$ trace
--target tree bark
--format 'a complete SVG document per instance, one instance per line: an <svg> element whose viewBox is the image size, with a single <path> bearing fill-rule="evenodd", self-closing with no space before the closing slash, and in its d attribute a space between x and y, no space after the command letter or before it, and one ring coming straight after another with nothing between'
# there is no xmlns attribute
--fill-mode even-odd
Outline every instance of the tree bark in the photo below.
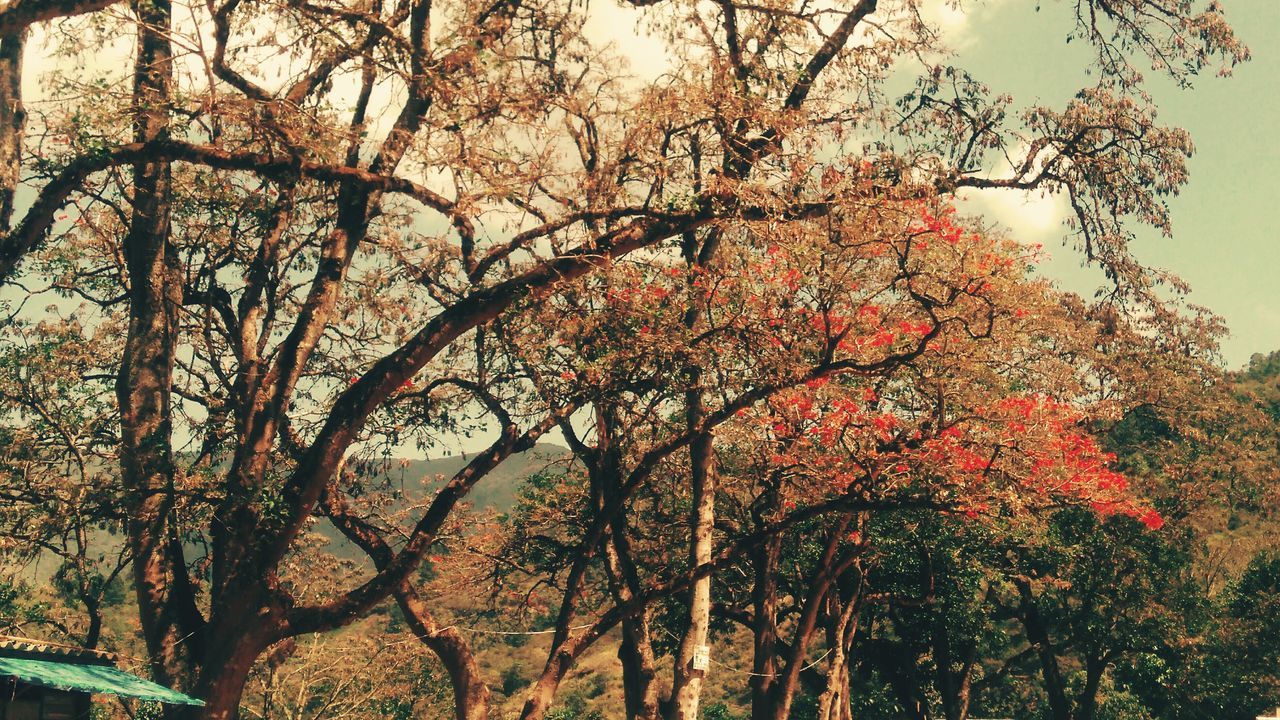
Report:
<svg viewBox="0 0 1280 720"><path fill-rule="evenodd" d="M490 711L490 693L467 639L454 627L442 627L435 621L426 602L422 600L409 580L405 579L396 587L394 594L397 602L414 634L439 658L449 674L454 696L455 720L488 720ZM365 552L380 570L392 561L394 554L392 549L372 525L350 513L340 497L330 491L321 506L335 526L351 541Z"/></svg>
<svg viewBox="0 0 1280 720"><path fill-rule="evenodd" d="M617 654L621 665L624 694L624 707L628 720L658 720L660 711L659 689L657 682L657 664L651 638L650 611L646 606L637 613L625 616L621 622L622 636ZM621 606L633 602L641 591L637 572L631 559L624 517L620 517L613 525L603 553L611 592L617 605ZM606 490L605 497L610 499L618 489L618 473L612 472L612 491Z"/></svg>
<svg viewBox="0 0 1280 720"><path fill-rule="evenodd" d="M490 713L490 691L481 674L479 666L466 638L454 627L442 627L435 621L426 604L407 581L396 592L396 599L415 635L434 652L446 668L453 689L456 720L488 720Z"/></svg>
<svg viewBox="0 0 1280 720"><path fill-rule="evenodd" d="M688 625L681 639L675 659L670 717L674 720L697 720L706 671L693 666L695 654L709 651L712 578L709 574L694 581L688 593ZM689 566L694 568L711 563L714 547L716 477L714 465L714 435L710 431L698 433L689 446L691 493ZM711 229L699 243L697 231L685 232L682 237L682 256L691 271L698 271L709 266L719 247L721 236L720 229ZM690 432L703 426L707 415L702 385L705 369L695 364L689 368L689 383L686 393L686 426ZM683 318L684 326L692 333L701 319L701 306L692 299ZM694 140L690 146L695 172L699 170L701 150ZM697 293L690 293L690 298L697 298ZM689 280L692 290L693 272Z"/></svg>
<svg viewBox="0 0 1280 720"><path fill-rule="evenodd" d="M628 720L658 720L660 712L660 702L656 657L651 643L649 610L645 609L636 615L625 618L622 622L622 639L619 646L618 656L622 666L624 691L624 705Z"/></svg>
<svg viewBox="0 0 1280 720"><path fill-rule="evenodd" d="M120 0L11 0L0 14L0 34L16 33L24 31L32 24L64 17L92 12L114 4Z"/></svg>
<svg viewBox="0 0 1280 720"><path fill-rule="evenodd" d="M819 697L818 720L851 720L850 689L850 667L852 652L859 624L862 605L864 575L859 567L856 585L850 598L842 600L840 591L829 593L828 628L828 641L833 653L829 662L825 688Z"/></svg>
<svg viewBox="0 0 1280 720"><path fill-rule="evenodd" d="M1066 684L1059 667L1057 654L1049 634L1048 628L1038 608L1029 581L1023 578L1015 578L1014 583L1019 593L1020 602L1019 607L1020 617L1030 643L1035 649L1040 662L1042 676L1049 701L1050 717L1054 720L1071 720L1072 716L1070 701L1066 691Z"/></svg>
<svg viewBox="0 0 1280 720"><path fill-rule="evenodd" d="M774 535L753 554L754 580L752 591L753 617L753 674L750 678L752 720L767 720L770 716L770 708L774 685L777 680L777 664L776 660L778 633L776 622L778 600L777 595L777 582L782 541L781 535Z"/></svg>
<svg viewBox="0 0 1280 720"><path fill-rule="evenodd" d="M675 660L672 714L672 720L697 720L705 671L693 667L695 653L709 644L711 601L711 577L709 573L693 582L688 596L689 624L681 640ZM713 463L713 441L710 434L700 434L689 446L692 505L689 524L690 532L689 563L692 568L711 563L714 547L715 499L716 481ZM700 426L703 418L701 391L696 389L689 392L688 422L690 427Z"/></svg>
<svg viewBox="0 0 1280 720"><path fill-rule="evenodd" d="M839 546L847 531L853 515L847 514L842 516L828 537L820 563L810 582L793 635L787 662L773 689L770 720L785 720L790 716L790 712L808 650L817 628L817 623L826 602L826 597L839 577L857 558L856 552L851 552L842 557L838 556Z"/></svg>
<svg viewBox="0 0 1280 720"><path fill-rule="evenodd" d="M171 173L168 161L139 161L134 164L132 216L123 246L129 281L129 324L116 389L121 419L122 477L127 490L130 512L128 531L141 622L156 678L164 684L190 685L194 675L193 648L201 639L195 638L194 601L184 592L189 589L180 544L171 542L174 499L171 435L171 394L181 301L180 264L170 240ZM168 105L171 93L172 57L168 34L170 7L168 0L134 0L134 10L139 22L134 79L134 139L142 143L167 137L169 130Z"/></svg>
<svg viewBox="0 0 1280 720"><path fill-rule="evenodd" d="M27 30L20 29L0 37L0 230L7 230L12 219L16 189L21 173L21 153L24 136L26 114L22 101L22 61Z"/></svg>
<svg viewBox="0 0 1280 720"><path fill-rule="evenodd" d="M263 631L268 630L268 622L254 615L246 615L237 622L227 622L212 632L203 661L202 673L194 694L205 701L205 707L191 709L191 716L206 720L236 720L239 716L240 702L247 679L259 655L268 648L273 640Z"/></svg>
<svg viewBox="0 0 1280 720"><path fill-rule="evenodd" d="M1098 693L1107 662L1105 658L1091 656L1086 658L1085 665L1085 682L1078 696L1073 720L1092 720L1096 710Z"/></svg>
<svg viewBox="0 0 1280 720"><path fill-rule="evenodd" d="M612 627L612 623L597 623L590 628L585 630L576 636L571 636L567 633L558 633L544 670L527 697L519 716L520 720L541 720L550 708L563 678L572 667L577 657L600 637L601 633Z"/></svg>

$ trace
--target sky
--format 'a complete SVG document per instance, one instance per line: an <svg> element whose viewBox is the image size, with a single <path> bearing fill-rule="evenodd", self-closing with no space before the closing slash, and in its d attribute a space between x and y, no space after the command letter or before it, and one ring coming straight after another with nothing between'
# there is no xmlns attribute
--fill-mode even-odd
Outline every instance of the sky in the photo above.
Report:
<svg viewBox="0 0 1280 720"><path fill-rule="evenodd" d="M1151 85L1162 123L1188 129L1197 148L1190 162L1191 181L1170 203L1174 236L1168 239L1153 231L1141 231L1134 252L1143 263L1170 270L1191 284L1190 302L1206 307L1224 318L1232 334L1223 342L1223 357L1228 368L1245 365L1253 353L1280 350L1280 245L1273 216L1280 208L1280 98L1276 83L1280 76L1280 3L1273 0L1223 0L1226 16L1252 51L1253 59L1226 79L1210 74L1197 80L1191 90L1182 90L1167 81ZM996 0L983 5L964 22L956 63L993 87L1011 93L1019 104L1038 101L1059 108L1081 86L1090 55L1079 41L1067 45L1066 3L1053 0ZM1096 274L1080 269L1079 256L1060 244L1065 206L1059 200L1008 196L973 203L986 214L1010 228L1021 241L1043 242L1053 256L1044 270L1068 289L1084 293L1096 285Z"/></svg>

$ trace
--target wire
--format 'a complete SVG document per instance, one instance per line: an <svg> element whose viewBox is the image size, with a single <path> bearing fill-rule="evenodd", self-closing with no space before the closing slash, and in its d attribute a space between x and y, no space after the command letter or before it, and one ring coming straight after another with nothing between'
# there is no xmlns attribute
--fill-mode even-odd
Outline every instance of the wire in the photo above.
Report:
<svg viewBox="0 0 1280 720"><path fill-rule="evenodd" d="M708 661L712 664L724 669L744 676L774 678L778 677L779 673L758 673L731 666L720 662L712 658L708 652ZM832 652L833 648L828 648L824 653L814 660L801 668L800 672L810 669L816 666ZM669 630L661 628L671 639L679 641L680 639Z"/></svg>
<svg viewBox="0 0 1280 720"><path fill-rule="evenodd" d="M456 629L465 632L477 634L503 635L510 636L532 636L550 634L557 632L555 628L533 631L507 631L489 630L477 628L473 628L451 625L441 630ZM592 627L596 623L588 623L567 628L570 632L585 629Z"/></svg>

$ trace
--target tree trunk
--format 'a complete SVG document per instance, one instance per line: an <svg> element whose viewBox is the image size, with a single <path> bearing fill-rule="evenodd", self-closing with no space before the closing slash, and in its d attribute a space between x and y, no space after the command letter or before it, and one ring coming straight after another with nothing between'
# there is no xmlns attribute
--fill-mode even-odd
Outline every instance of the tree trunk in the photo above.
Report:
<svg viewBox="0 0 1280 720"><path fill-rule="evenodd" d="M1050 716L1052 720L1071 720L1072 713L1066 690L1066 684L1059 668L1057 655L1052 643L1047 627L1039 611L1029 582L1021 578L1015 578L1014 583L1018 590L1020 598L1020 616L1029 641L1034 648L1040 661L1042 676L1049 701Z"/></svg>
<svg viewBox="0 0 1280 720"><path fill-rule="evenodd" d="M809 584L809 590L804 599L793 635L789 656L772 692L772 714L769 720L787 720L797 690L802 669L806 662L807 652L817 628L817 623L830 592L836 580L857 558L856 553L851 553L842 558L837 557L840 544L846 533L852 516L844 515L838 522L827 540L820 563Z"/></svg>
<svg viewBox="0 0 1280 720"><path fill-rule="evenodd" d="M624 693L624 707L628 720L657 720L661 716L656 657L652 644L650 612L647 607L635 614L626 616L621 621L622 637L617 654L621 665ZM597 451L582 458L592 472L592 480L599 488L597 512L603 512L603 508L622 501L622 457L616 436L617 419L612 407L599 407L597 428L598 442ZM619 607L633 602L642 591L642 584L632 556L625 513L620 513L610 525L602 550L610 592Z"/></svg>
<svg viewBox="0 0 1280 720"><path fill-rule="evenodd" d="M1101 680L1107 664L1105 658L1091 657L1086 658L1085 667L1085 683L1079 694L1076 704L1076 710L1073 720L1092 720L1097 704L1097 698Z"/></svg>
<svg viewBox="0 0 1280 720"><path fill-rule="evenodd" d="M773 689L777 679L777 580L782 538L780 534L775 534L754 553L753 562L755 574L752 590L753 618L753 674L750 678L752 720L766 720L770 715Z"/></svg>
<svg viewBox="0 0 1280 720"><path fill-rule="evenodd" d="M829 622L828 643L832 650L828 668L826 687L819 697L818 720L851 720L850 689L850 668L851 654L859 623L862 603L862 574L859 570L857 586L852 597L841 606L840 592L830 592L828 616L834 623Z"/></svg>
<svg viewBox="0 0 1280 720"><path fill-rule="evenodd" d="M952 650L952 638L947 626L947 621L951 614L952 608L947 604L943 604L934 615L932 636L933 644L933 654L937 687L941 702L943 713L946 720L966 720L968 713L972 676L977 650L975 642L970 642L965 645L963 658L955 658Z"/></svg>
<svg viewBox="0 0 1280 720"><path fill-rule="evenodd" d="M575 661L577 656L597 638L599 634L589 631L575 638L568 638L555 645L542 674L527 696L520 715L520 720L542 720L552 704L561 682Z"/></svg>
<svg viewBox="0 0 1280 720"><path fill-rule="evenodd" d="M22 102L21 86L22 80L22 59L27 31L23 28L11 34L0 37L0 231L7 230L11 222L15 195L21 172L21 154L25 125L25 112Z"/></svg>
<svg viewBox="0 0 1280 720"><path fill-rule="evenodd" d="M488 720L490 705L490 693L466 638L454 627L441 627L434 619L427 605L417 593L409 579L403 579L394 590L394 596L412 631L439 658L449 674L454 695L455 717L459 720ZM379 571L383 571L393 560L393 550L368 522L350 514L341 496L330 492L320 503L333 523L347 538L366 553Z"/></svg>
<svg viewBox="0 0 1280 720"><path fill-rule="evenodd" d="M694 668L694 655L708 647L711 606L711 576L709 574L694 581L689 593L689 622L676 654L671 714L672 720L697 720L705 670ZM710 434L702 433L690 445L692 500L689 557L690 568L708 564L712 561L716 482L713 464L713 442ZM701 423L703 412L700 390L689 391L689 427L696 427Z"/></svg>
<svg viewBox="0 0 1280 720"><path fill-rule="evenodd" d="M619 647L618 656L622 666L626 717L630 720L658 720L660 711L660 702L656 660L651 641L649 613L647 609L635 616L624 619L622 623L622 639Z"/></svg>
<svg viewBox="0 0 1280 720"><path fill-rule="evenodd" d="M572 633L572 623L584 593L584 583L589 561L593 554L587 546L575 561L565 582L565 590L552 641L552 647L542 673L527 697L520 716L520 720L540 720L550 708L560 684L579 654L593 643L606 628L599 623L575 637Z"/></svg>
<svg viewBox="0 0 1280 720"><path fill-rule="evenodd" d="M122 477L129 494L130 519L128 530L141 623L157 680L167 684L189 685L193 675L191 646L182 642L200 643L190 628L194 603L184 595L186 567L170 541L174 498L171 435L171 390L182 291L178 258L170 242L170 168L168 162L138 162L133 167L133 212L123 248L129 279L129 326L116 388L121 418ZM168 106L171 90L170 8L168 0L135 0L134 7L139 23L134 80L134 139L143 142L165 137L169 131Z"/></svg>
<svg viewBox="0 0 1280 720"><path fill-rule="evenodd" d="M817 720L848 720L851 716L851 709L849 691L850 679L848 658L843 650L837 650L828 667L827 686L819 697L818 704Z"/></svg>
<svg viewBox="0 0 1280 720"><path fill-rule="evenodd" d="M257 658L271 644L262 633L268 623L255 616L250 616L212 632L200 679L195 688L195 694L207 703L201 708L190 708L188 717L203 720L237 720L244 686Z"/></svg>
<svg viewBox="0 0 1280 720"><path fill-rule="evenodd" d="M622 636L618 651L618 657L621 664L624 693L624 707L628 720L656 720L659 716L659 702L656 659L651 640L649 608L645 608L638 613L624 617L621 623ZM636 598L638 578L629 560L624 528L616 524L604 549L608 579L615 604L622 605L632 602Z"/></svg>

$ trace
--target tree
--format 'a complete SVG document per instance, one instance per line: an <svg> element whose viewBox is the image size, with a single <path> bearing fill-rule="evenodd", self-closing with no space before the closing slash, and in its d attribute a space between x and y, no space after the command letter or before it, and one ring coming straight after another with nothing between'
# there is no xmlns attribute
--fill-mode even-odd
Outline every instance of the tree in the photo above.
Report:
<svg viewBox="0 0 1280 720"><path fill-rule="evenodd" d="M110 478L119 461L116 411L108 389L99 381L85 379L113 361L112 328L104 327L91 334L75 320L53 318L36 324L11 322L0 350L0 401L6 413L0 462L4 501L0 513L0 547L15 579L30 577L29 566L51 567L52 597L44 597L38 623L56 631L64 639L95 649L103 639L104 616L110 607L121 603L123 578L129 566L129 556L109 536L122 530L119 490ZM6 582L8 588L26 583Z"/></svg>
<svg viewBox="0 0 1280 720"><path fill-rule="evenodd" d="M1102 522L1085 514L1064 512L1057 515L1045 546L1031 546L1011 562L1009 603L1038 659L1050 717L1086 720L1098 716L1100 691L1109 667L1142 653L1156 654L1197 634L1205 594L1190 571L1193 548L1192 533L1184 528L1179 539L1167 537L1168 533L1144 531L1137 523L1115 518Z"/></svg>
<svg viewBox="0 0 1280 720"><path fill-rule="evenodd" d="M253 662L276 643L348 624L400 590L468 491L512 452L530 446L574 408L522 395L517 415L488 400L520 383L485 375L487 327L506 312L534 310L560 288L630 254L690 249L691 267L740 240L735 229L752 223L776 233L853 208L945 196L961 188L1035 189L1069 194L1085 254L1105 265L1125 297L1155 303L1151 277L1124 250L1129 218L1168 229L1161 198L1185 182L1186 134L1157 125L1130 60L1148 55L1177 80L1247 57L1213 2L1201 10L1182 0L1078 3L1078 30L1096 46L1101 80L1063 109L1037 108L1010 118L1005 99L938 61L928 50L937 38L913 1L862 0L837 13L803 4L639 3L662 27L678 71L643 87L623 81L618 63L582 32L584 8L549 2L368 3L355 8L314 2L134 0L125 19L93 13L60 22L128 28L137 36L131 78L115 84L73 74L59 78L59 110L26 127L15 90L22 30L0 42L4 174L32 187L34 198L0 240L0 276L83 298L85 327L123 326L123 348L113 363L120 438L122 502L137 605L155 677L206 698L205 718L233 719ZM450 427L448 407L482 408L498 438L438 493L385 563L357 584L313 604L292 595L285 560L309 550L299 540L347 463ZM707 536L715 485L710 442L696 433L687 441L704 466L694 535ZM884 105L888 77L901 68L922 78L901 106ZM698 600L684 654L705 638L707 581L689 576ZM685 398L687 425L705 430L709 393ZM984 172L989 158L1025 145L1007 178ZM689 719L699 703L696 677L682 678L681 715ZM72 56L92 53L95 35L67 30ZM704 565L709 544L696 542L689 562ZM22 25L22 2L6 8L5 20ZM851 137L880 134L869 149ZM440 402L442 387L463 396Z"/></svg>

